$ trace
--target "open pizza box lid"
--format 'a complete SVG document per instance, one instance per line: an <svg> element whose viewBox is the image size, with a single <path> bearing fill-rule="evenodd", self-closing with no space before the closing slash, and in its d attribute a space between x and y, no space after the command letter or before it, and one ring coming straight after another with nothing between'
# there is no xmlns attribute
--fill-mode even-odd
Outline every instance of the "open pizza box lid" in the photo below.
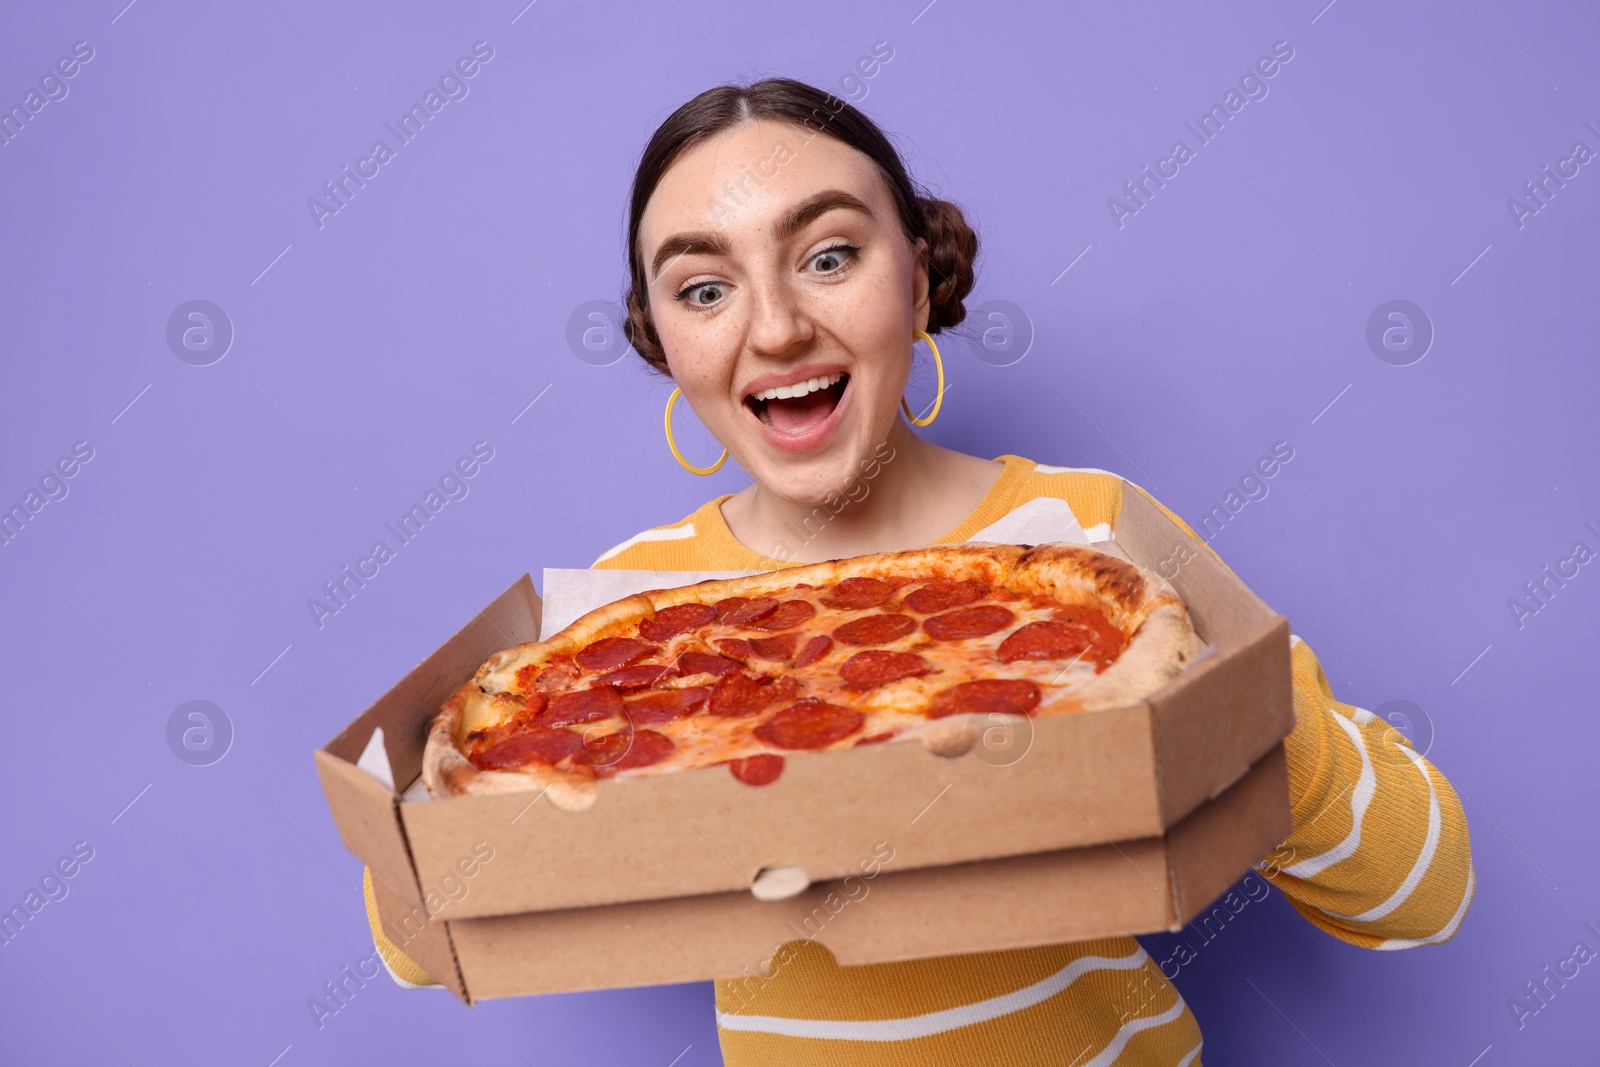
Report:
<svg viewBox="0 0 1600 1067"><path fill-rule="evenodd" d="M724 767L601 781L598 802L585 812L562 811L533 793L402 801L401 792L419 776L427 725L441 704L492 653L540 635L541 602L525 574L316 754L318 770L342 838L393 900L450 920L748 893L762 871L797 867L812 885L846 877L878 842L893 842L895 873L1132 842L1160 841L1189 814L1242 779L1293 728L1287 623L1139 492L1126 484L1117 540L1096 546L1125 556L1168 579L1185 601L1209 653L1148 699L1121 708L1011 721L959 759L941 758L915 742L787 755L783 776L756 789L736 781ZM1282 789L1273 795L1282 831L1250 857L1257 860L1288 832L1287 796ZM683 584L683 574L647 574L645 588ZM1144 929L1164 928L1177 912L1168 908ZM492 849L492 863L471 863L476 850ZM475 870L466 893L455 892L468 866ZM1170 871L1150 880L1167 887ZM1237 865L1222 886L1249 867ZM370 746L381 727L381 750Z"/></svg>

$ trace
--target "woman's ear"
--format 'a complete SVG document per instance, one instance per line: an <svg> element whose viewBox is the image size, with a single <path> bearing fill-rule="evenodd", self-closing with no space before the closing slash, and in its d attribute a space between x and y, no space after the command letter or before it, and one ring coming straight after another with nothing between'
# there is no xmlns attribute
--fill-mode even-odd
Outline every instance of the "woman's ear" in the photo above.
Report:
<svg viewBox="0 0 1600 1067"><path fill-rule="evenodd" d="M914 330L926 332L931 313L930 286L928 266L929 247L925 238L918 237L914 243L914 264L912 297Z"/></svg>

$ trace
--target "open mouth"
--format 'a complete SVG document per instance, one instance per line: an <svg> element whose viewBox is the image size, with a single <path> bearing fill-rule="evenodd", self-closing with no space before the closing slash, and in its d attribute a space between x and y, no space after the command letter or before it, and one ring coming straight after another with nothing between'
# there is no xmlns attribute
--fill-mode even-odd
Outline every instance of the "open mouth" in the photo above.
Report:
<svg viewBox="0 0 1600 1067"><path fill-rule="evenodd" d="M801 434L820 425L832 415L844 394L849 382L849 374L839 372L822 375L788 385L770 388L745 396L744 403L763 424L782 433Z"/></svg>

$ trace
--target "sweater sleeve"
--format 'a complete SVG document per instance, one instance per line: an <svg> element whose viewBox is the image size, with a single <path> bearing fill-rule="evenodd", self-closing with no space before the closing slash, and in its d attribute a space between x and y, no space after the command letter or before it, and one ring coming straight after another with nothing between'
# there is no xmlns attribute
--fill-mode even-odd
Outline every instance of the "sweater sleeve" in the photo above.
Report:
<svg viewBox="0 0 1600 1067"><path fill-rule="evenodd" d="M386 933L379 913L370 869L363 867L363 890L365 907L375 947L386 969L395 983L405 988L417 988L440 985L423 968L403 952Z"/></svg>
<svg viewBox="0 0 1600 1067"><path fill-rule="evenodd" d="M1461 803L1447 779L1402 734L1372 712L1337 700L1312 649L1301 638L1290 636L1295 728L1285 740L1293 825L1290 836L1257 866L1313 925L1338 938L1362 947L1389 951L1445 941L1455 933L1471 901L1475 886L1467 824ZM1185 522L1150 498L1195 540L1205 544Z"/></svg>

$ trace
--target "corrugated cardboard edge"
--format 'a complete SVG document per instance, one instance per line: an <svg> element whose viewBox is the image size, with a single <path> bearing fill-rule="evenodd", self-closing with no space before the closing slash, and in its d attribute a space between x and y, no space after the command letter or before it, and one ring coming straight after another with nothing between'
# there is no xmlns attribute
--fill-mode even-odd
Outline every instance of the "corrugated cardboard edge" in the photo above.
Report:
<svg viewBox="0 0 1600 1067"><path fill-rule="evenodd" d="M542 606L528 573L524 574L315 754L319 775L343 843L371 869L375 878L414 907L425 904L400 812L398 794L355 766L376 727L384 727L386 749L395 783L411 783L420 772L427 727L435 710L488 656L509 646L536 639ZM427 709L427 714L417 715L418 707Z"/></svg>

